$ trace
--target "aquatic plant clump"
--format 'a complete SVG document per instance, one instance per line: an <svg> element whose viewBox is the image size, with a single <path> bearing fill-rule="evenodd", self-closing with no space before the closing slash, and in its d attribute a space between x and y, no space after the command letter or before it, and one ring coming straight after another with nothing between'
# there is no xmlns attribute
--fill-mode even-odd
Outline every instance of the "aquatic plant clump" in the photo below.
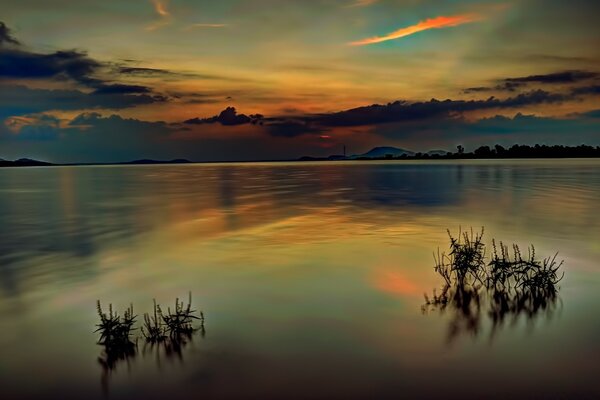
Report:
<svg viewBox="0 0 600 400"><path fill-rule="evenodd" d="M144 324L141 329L142 334L148 342L159 342L163 340L167 337L166 330L162 322L162 313L158 304L157 306L156 300L153 300L153 315L151 316L147 313L144 314Z"/></svg>
<svg viewBox="0 0 600 400"><path fill-rule="evenodd" d="M191 294L190 292L187 306L184 309L184 303L176 299L174 311L172 313L170 308L167 309L167 314L163 316L159 306L158 308L170 337L175 337L182 334L192 333L195 329L192 323L194 319L199 320L203 325L204 319L202 311L199 318L193 314L197 311L191 309Z"/></svg>
<svg viewBox="0 0 600 400"><path fill-rule="evenodd" d="M122 318L115 312L113 312L112 304L109 304L109 314L103 312L99 299L97 302L97 311L100 318L100 324L97 325L98 329L95 331L100 333L100 338L98 343L109 346L120 346L133 344L131 337L132 331L136 329L133 327L137 316L133 313L133 305L126 309Z"/></svg>
<svg viewBox="0 0 600 400"><path fill-rule="evenodd" d="M148 342L160 342L168 338L173 340L177 339L182 335L187 335L192 333L198 329L203 329L204 319L204 315L201 311L199 317L195 315L196 311L191 309L192 298L190 292L187 306L184 307L184 303L177 298L175 302L175 307L172 312L170 306L165 314L162 310L161 306L154 300L153 307L153 315L144 314L144 325L141 329L143 335ZM194 320L200 321L200 328L196 328L192 325Z"/></svg>
<svg viewBox="0 0 600 400"><path fill-rule="evenodd" d="M482 315L487 315L492 321L492 335L508 315L517 318L521 314L532 318L543 310L551 314L555 307L558 293L558 284L565 275L560 270L564 262L557 262L557 255L540 260L536 258L536 252L533 245L528 248L527 257L523 255L518 245L513 244L511 248L501 242L492 241L493 250L489 261L486 260L486 247L482 240L484 231L482 227L481 233L474 233L472 229L468 232L460 232L456 238L448 231L450 242L449 254L437 252L434 256L435 264L434 269L444 280L444 285L439 295L434 289L432 297L425 294L425 304L421 307L424 313L433 308L442 312L449 310L455 315L450 324L450 338L454 337L458 332L465 331L474 334L479 332ZM484 308L487 312L481 313Z"/></svg>
<svg viewBox="0 0 600 400"><path fill-rule="evenodd" d="M183 335L190 335L198 329L203 331L204 325L204 315L201 311L199 317L191 307L192 299L191 292L189 294L187 306L176 298L174 309L168 308L165 314L160 305L153 301L153 314L144 313L144 321L141 332L147 342L161 342L167 339L177 340ZM100 323L96 332L100 332L99 344L113 347L133 343L131 337L137 315L133 315L133 305L128 308L121 318L117 313L113 312L112 305L109 305L109 314L103 312L99 301L97 301L97 311L100 318ZM193 321L197 321L201 324L199 328L194 327Z"/></svg>

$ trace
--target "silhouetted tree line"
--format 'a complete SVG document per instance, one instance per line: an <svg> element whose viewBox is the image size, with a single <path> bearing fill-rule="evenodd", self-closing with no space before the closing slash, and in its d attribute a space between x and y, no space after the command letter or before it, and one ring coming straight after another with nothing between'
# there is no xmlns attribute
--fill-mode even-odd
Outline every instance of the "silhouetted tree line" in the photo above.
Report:
<svg viewBox="0 0 600 400"><path fill-rule="evenodd" d="M397 158L420 159L470 159L493 158L579 158L600 157L600 146L595 147L587 145L572 146L556 145L550 146L537 144L533 146L516 144L507 148L497 144L493 147L487 146L481 146L471 152L465 152L464 147L459 145L456 152L449 152L445 154L438 154L416 153L413 157L405 154Z"/></svg>

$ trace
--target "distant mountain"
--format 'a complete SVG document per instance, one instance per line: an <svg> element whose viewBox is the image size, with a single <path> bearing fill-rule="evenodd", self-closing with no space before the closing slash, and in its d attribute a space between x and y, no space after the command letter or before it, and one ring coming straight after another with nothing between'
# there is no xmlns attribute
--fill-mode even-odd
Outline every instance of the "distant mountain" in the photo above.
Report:
<svg viewBox="0 0 600 400"><path fill-rule="evenodd" d="M32 159L24 158L20 158L20 159L12 161L8 160L0 159L0 166L6 167L15 166L48 166L53 165L53 164L46 162Z"/></svg>
<svg viewBox="0 0 600 400"><path fill-rule="evenodd" d="M415 154L414 152L409 150L393 147L385 146L380 147L376 147L372 149L368 152L363 154L358 155L354 155L349 158L359 158L383 158L388 155L392 155L394 157L399 157L406 153L407 156L411 156Z"/></svg>
<svg viewBox="0 0 600 400"><path fill-rule="evenodd" d="M127 162L120 163L123 164L134 164L139 165L144 164L184 164L191 163L191 161L185 159L163 160L141 159L140 160L136 160Z"/></svg>

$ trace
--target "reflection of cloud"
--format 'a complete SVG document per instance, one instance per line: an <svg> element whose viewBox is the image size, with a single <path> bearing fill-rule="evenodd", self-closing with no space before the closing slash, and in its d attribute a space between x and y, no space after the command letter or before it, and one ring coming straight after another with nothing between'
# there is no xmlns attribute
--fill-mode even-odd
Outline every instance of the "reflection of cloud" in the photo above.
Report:
<svg viewBox="0 0 600 400"><path fill-rule="evenodd" d="M474 13L466 14L451 16L442 16L425 20L411 26L397 30L384 36L378 36L357 41L349 43L355 46L373 44L404 37L423 31L431 29L436 29L448 27L452 27L464 24L481 20L483 18L481 15Z"/></svg>
<svg viewBox="0 0 600 400"><path fill-rule="evenodd" d="M383 292L394 295L403 296L410 296L421 295L419 287L404 275L398 271L390 269L383 269L375 272L373 279L373 283L374 287Z"/></svg>

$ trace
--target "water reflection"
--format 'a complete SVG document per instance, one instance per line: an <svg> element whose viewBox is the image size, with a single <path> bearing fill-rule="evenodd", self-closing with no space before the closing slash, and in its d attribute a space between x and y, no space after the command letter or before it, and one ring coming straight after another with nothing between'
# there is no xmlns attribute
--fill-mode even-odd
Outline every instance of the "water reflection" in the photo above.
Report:
<svg viewBox="0 0 600 400"><path fill-rule="evenodd" d="M315 388L328 398L438 397L470 387L483 399L499 377L533 397L569 396L588 391L597 381L591 354L598 354L598 314L600 306L600 274L598 270L600 219L597 206L600 187L599 160L562 160L542 161L500 160L492 162L301 163L160 166L87 167L0 170L0 341L0 385L11 399L100 397L99 374L104 373L113 398L189 398L189 393L205 393L212 398L315 398ZM430 251L444 241L444 228L461 225L486 226L500 238L539 244L542 255L559 250L568 263L560 296L521 294L477 286L450 287L440 305L428 305L427 312L443 310L444 318L421 317L422 293L439 284L430 267ZM181 287L194 291L211 317L210 333L197 348L198 336L171 343L147 344L140 334L134 351L117 351L95 345L93 304L97 298L109 299L121 309L131 302L148 311L154 296L167 299L180 295ZM439 342L448 328L457 337L494 332L494 347L475 340L458 347ZM542 322L561 311L560 319L525 336L529 324ZM422 381L432 371L448 379L423 388ZM559 382L564 392L555 392L545 382ZM30 376L37 376L39 385L27 385ZM440 358L455 360L452 365L439 363ZM70 354L60 365L51 361Z"/></svg>

